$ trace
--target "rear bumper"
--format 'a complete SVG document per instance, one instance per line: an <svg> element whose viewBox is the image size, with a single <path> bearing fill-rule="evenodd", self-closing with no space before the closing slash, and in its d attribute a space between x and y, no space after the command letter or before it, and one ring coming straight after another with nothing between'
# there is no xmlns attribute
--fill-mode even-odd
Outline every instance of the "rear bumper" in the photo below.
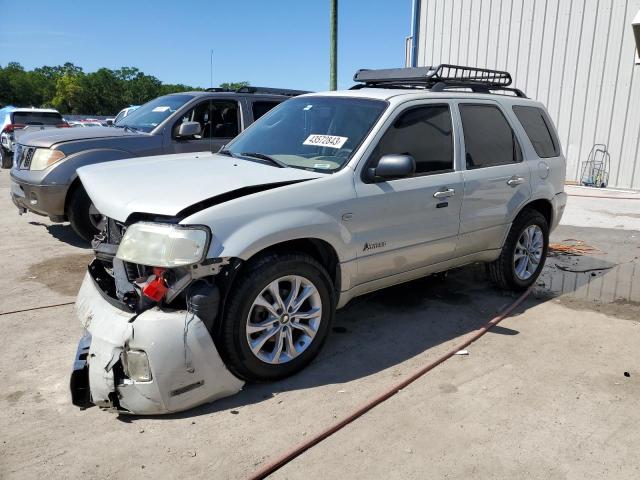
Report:
<svg viewBox="0 0 640 480"><path fill-rule="evenodd" d="M567 194L564 192L560 192L554 196L552 200L553 214L552 224L550 226L550 231L553 231L559 224L563 215L566 206L567 198Z"/></svg>
<svg viewBox="0 0 640 480"><path fill-rule="evenodd" d="M91 275L86 273L76 304L76 314L90 336L90 344L85 338L78 350L71 379L73 404L85 406L88 393L90 402L100 407L126 413L152 415L182 411L238 392L244 383L229 372L222 361L207 329L199 318L185 311L171 311L152 308L138 315L121 310L112 304L96 284ZM121 355L126 350L140 350L146 353L151 373L151 381L133 381L124 374ZM86 383L89 392L83 390ZM83 356L87 366L82 364Z"/></svg>
<svg viewBox="0 0 640 480"><path fill-rule="evenodd" d="M46 185L30 182L23 171L11 169L11 195L13 202L19 210L27 210L40 215L48 216L54 221L62 221L65 214L65 203L68 187L68 185Z"/></svg>

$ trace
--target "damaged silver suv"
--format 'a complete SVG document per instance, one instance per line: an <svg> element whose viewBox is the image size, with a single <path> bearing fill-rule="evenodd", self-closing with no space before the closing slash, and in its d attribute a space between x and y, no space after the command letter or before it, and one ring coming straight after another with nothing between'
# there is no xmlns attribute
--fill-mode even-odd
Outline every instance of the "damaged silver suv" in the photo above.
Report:
<svg viewBox="0 0 640 480"><path fill-rule="evenodd" d="M474 262L485 262L492 281L500 287L522 291L534 283L544 265L550 231L559 223L565 204L565 160L554 128L543 105L511 87L508 72L442 65L437 67L358 71L352 90L298 96L273 109L218 153L196 153L158 156L84 167L78 173L94 205L107 219L105 228L93 241L95 254L78 295L77 312L86 332L79 346L71 382L73 402L81 407L93 404L123 412L153 414L179 411L237 392L245 381L274 381L299 371L317 355L330 330L335 311L357 295Z"/></svg>

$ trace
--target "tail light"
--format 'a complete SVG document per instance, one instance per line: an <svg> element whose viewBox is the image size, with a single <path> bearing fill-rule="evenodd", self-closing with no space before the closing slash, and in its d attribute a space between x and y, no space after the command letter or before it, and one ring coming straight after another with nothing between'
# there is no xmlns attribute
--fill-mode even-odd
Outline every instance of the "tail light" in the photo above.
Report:
<svg viewBox="0 0 640 480"><path fill-rule="evenodd" d="M7 124L2 131L2 133L10 133L15 131L26 127L26 125L24 124Z"/></svg>
<svg viewBox="0 0 640 480"><path fill-rule="evenodd" d="M70 128L70 126L67 122L63 122L56 125L57 128Z"/></svg>

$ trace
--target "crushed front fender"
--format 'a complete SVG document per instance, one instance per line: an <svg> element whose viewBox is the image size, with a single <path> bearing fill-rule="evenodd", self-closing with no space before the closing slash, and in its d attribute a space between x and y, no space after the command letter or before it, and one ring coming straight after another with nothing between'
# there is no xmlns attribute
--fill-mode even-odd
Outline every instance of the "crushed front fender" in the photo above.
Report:
<svg viewBox="0 0 640 480"><path fill-rule="evenodd" d="M244 382L231 374L224 364L204 323L195 314L182 310L166 310L155 307L137 315L123 310L110 303L88 272L83 281L76 304L76 315L92 337L87 358L90 393L92 402L98 406L126 413L151 415L178 412L234 394L241 390ZM122 352L126 350L142 350L147 355L151 374L150 381L136 381L124 375L122 365Z"/></svg>

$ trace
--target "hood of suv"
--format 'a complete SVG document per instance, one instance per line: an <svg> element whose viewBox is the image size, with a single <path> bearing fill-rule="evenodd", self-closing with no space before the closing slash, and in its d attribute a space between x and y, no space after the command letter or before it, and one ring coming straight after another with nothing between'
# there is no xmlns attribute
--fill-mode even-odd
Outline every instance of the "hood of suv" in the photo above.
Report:
<svg viewBox="0 0 640 480"><path fill-rule="evenodd" d="M33 132L26 132L19 137L19 142L24 145L39 147L48 148L56 144L82 140L88 140L93 139L143 135L123 128L109 127L93 127L89 128L59 128Z"/></svg>
<svg viewBox="0 0 640 480"><path fill-rule="evenodd" d="M133 213L175 216L184 210L203 201L203 209L216 203L216 197L223 201L259 191L263 185L266 189L284 184L319 178L324 174L293 168L279 168L247 160L237 159L222 155L201 152L194 154L164 155L123 160L92 165L78 169L79 177L89 196L100 213L123 223Z"/></svg>

